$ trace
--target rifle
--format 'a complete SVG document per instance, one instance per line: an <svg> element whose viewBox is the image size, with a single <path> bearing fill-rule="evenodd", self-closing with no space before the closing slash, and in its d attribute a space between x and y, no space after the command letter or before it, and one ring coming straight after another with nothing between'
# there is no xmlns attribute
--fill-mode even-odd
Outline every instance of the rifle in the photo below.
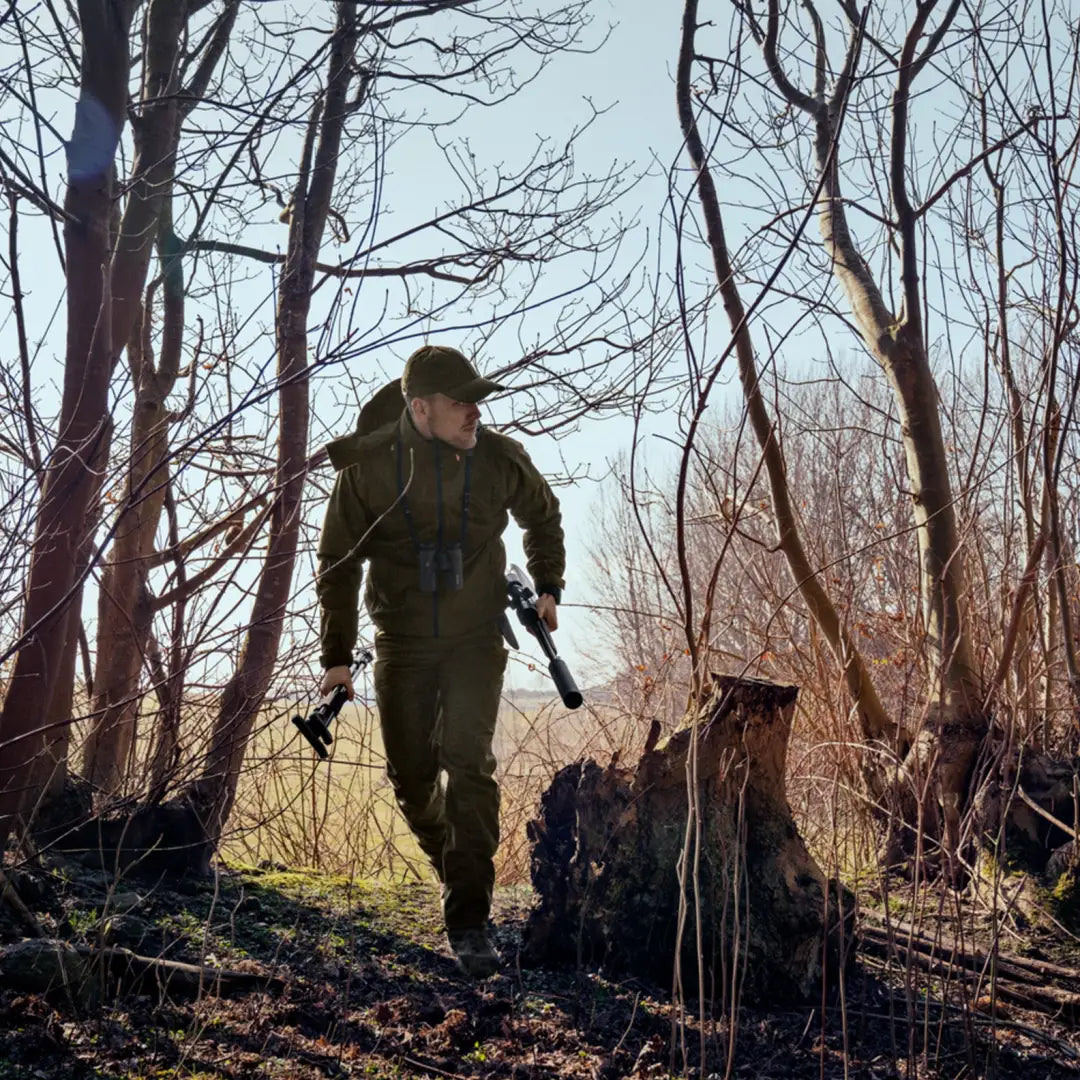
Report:
<svg viewBox="0 0 1080 1080"><path fill-rule="evenodd" d="M583 698L564 660L559 657L550 632L536 609L536 600L530 580L525 572L515 565L511 565L507 573L507 590L509 606L513 608L525 629L536 638L549 662L549 671L564 704L571 710L581 706ZM503 632L512 648L521 648L504 614L502 621Z"/></svg>
<svg viewBox="0 0 1080 1080"><path fill-rule="evenodd" d="M328 757L327 747L334 740L329 728L330 721L336 718L342 707L348 699L348 693L344 684L338 684L322 700L319 706L304 719L299 713L292 717L292 721L322 759ZM362 670L372 662L373 654L365 648L351 668L351 674L354 681Z"/></svg>

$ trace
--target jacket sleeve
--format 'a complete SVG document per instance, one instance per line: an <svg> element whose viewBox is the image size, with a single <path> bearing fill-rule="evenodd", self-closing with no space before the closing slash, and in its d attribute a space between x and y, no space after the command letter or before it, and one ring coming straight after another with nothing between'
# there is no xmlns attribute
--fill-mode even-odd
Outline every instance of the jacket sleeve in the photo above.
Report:
<svg viewBox="0 0 1080 1080"><path fill-rule="evenodd" d="M357 467L347 467L338 473L328 504L318 548L319 566L316 587L320 608L321 665L325 668L350 664L357 635L359 598L365 538L371 524L371 516L362 498Z"/></svg>
<svg viewBox="0 0 1080 1080"><path fill-rule="evenodd" d="M527 569L535 584L538 594L549 593L560 603L565 585L565 549L559 502L548 483L533 464L527 453L518 443L511 441L514 471L509 509L514 519L524 532L523 545L527 562Z"/></svg>

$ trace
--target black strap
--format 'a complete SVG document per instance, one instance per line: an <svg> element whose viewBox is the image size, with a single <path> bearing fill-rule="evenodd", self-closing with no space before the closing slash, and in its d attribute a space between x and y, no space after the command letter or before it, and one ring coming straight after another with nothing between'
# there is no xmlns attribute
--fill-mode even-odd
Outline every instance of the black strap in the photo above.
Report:
<svg viewBox="0 0 1080 1080"><path fill-rule="evenodd" d="M473 450L469 448L466 452L465 474L462 501L462 519L460 543L463 554L466 547L466 540L471 494L471 470L473 454Z"/></svg>
<svg viewBox="0 0 1080 1080"><path fill-rule="evenodd" d="M403 470L403 455L402 442L399 438L395 443L398 489L411 540L415 549L419 552L420 546L417 532L405 489ZM471 478L473 450L469 448L466 452L465 472L462 497L460 546L464 555L466 543L471 495ZM441 470L438 475L439 479L438 534L438 545L441 550L442 542L441 489Z"/></svg>

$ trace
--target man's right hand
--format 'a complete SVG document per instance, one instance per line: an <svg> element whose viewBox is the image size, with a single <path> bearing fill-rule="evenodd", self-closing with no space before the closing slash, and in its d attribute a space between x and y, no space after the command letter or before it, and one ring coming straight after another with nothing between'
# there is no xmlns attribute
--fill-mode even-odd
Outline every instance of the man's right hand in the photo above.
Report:
<svg viewBox="0 0 1080 1080"><path fill-rule="evenodd" d="M325 696L332 692L337 685L344 685L347 690L349 700L354 699L354 690L350 667L346 665L339 665L326 670L320 686L321 695Z"/></svg>

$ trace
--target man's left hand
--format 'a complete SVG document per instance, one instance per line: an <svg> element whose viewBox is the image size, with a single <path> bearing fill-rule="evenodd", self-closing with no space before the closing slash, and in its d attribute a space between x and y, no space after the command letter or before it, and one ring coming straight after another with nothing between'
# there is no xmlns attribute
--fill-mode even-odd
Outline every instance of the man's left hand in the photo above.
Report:
<svg viewBox="0 0 1080 1080"><path fill-rule="evenodd" d="M558 628L557 607L555 599L549 594L544 593L537 597L536 604L536 609L537 613L544 622L550 632L554 632Z"/></svg>

